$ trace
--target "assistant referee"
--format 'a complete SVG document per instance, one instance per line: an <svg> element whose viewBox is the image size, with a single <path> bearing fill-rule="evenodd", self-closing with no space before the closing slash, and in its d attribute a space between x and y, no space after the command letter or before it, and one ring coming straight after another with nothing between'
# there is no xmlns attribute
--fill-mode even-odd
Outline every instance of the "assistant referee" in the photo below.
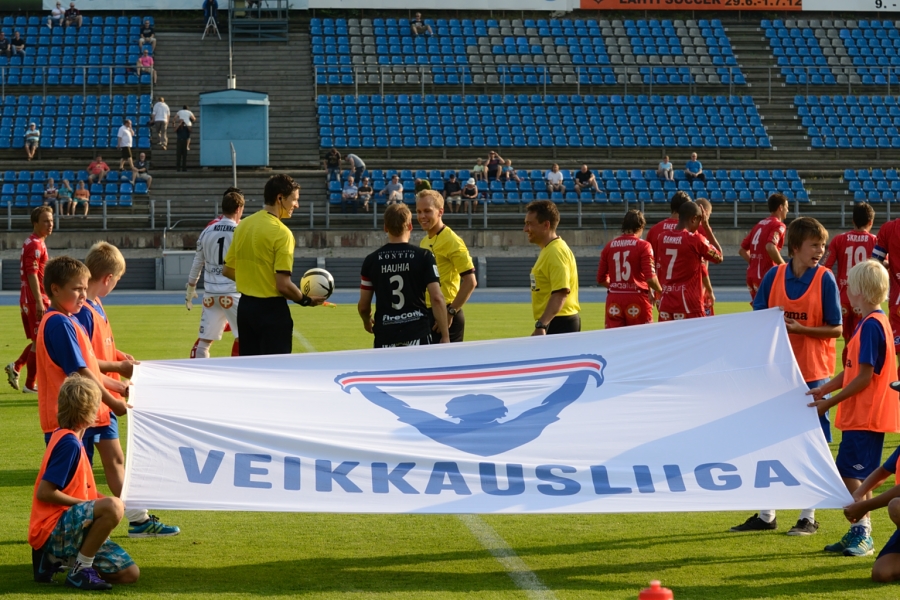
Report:
<svg viewBox="0 0 900 600"><path fill-rule="evenodd" d="M238 327L241 333L240 356L276 354L290 354L292 349L293 322L287 300L291 300L303 306L321 304L325 298L304 295L291 279L294 257L295 240L291 230L280 221L291 217L293 210L298 207L300 186L287 174L277 174L268 179L264 189L264 209L240 221L225 259L223 274L236 282L237 292L242 294L237 313Z"/></svg>

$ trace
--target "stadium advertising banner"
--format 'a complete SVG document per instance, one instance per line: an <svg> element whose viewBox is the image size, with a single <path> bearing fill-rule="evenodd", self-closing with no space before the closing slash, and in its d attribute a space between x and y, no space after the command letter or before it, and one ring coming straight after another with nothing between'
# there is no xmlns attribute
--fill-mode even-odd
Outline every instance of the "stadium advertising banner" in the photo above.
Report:
<svg viewBox="0 0 900 600"><path fill-rule="evenodd" d="M385 513L558 513L755 510L763 508L840 508L851 501L836 469L790 347L780 310L773 310L585 333L448 345L280 356L145 362L136 371L128 431L127 471L124 498L128 506L160 509Z"/></svg>
<svg viewBox="0 0 900 600"><path fill-rule="evenodd" d="M804 2L808 3L812 0L578 0L580 10L613 10L617 11L628 10L653 11L663 10L692 11L782 11L825 10L823 9L809 9L803 6ZM826 2L831 1L837 2L840 0L821 0ZM886 0L871 0L874 1L888 1Z"/></svg>

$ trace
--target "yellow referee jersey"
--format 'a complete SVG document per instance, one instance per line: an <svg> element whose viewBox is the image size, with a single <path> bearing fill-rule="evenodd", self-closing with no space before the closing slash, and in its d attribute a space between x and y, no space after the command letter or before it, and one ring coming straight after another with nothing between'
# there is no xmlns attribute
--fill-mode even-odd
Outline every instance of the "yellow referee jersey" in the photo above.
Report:
<svg viewBox="0 0 900 600"><path fill-rule="evenodd" d="M426 235L420 242L420 247L429 250L434 254L439 274L441 291L448 306L455 299L459 291L461 275L474 271L474 264L464 241L448 227L444 226L435 236L430 238ZM431 308L430 295L426 295L426 305Z"/></svg>
<svg viewBox="0 0 900 600"><path fill-rule="evenodd" d="M275 271L291 272L293 267L295 242L293 234L280 220L264 209L246 218L242 219L234 232L234 237L225 258L225 265L235 270L236 278L236 286L239 293L262 298L281 296L275 285Z"/></svg>
<svg viewBox="0 0 900 600"><path fill-rule="evenodd" d="M569 293L563 306L556 316L568 316L577 314L581 311L578 299L578 277L575 257L568 246L562 238L556 238L546 245L541 251L531 271L531 292L533 312L535 320L539 319L546 309L552 292L568 288Z"/></svg>

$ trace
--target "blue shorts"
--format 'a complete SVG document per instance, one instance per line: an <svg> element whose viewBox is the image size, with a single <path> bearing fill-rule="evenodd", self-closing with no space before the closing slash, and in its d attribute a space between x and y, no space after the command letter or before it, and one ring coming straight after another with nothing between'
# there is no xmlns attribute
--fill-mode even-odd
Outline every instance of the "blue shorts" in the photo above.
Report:
<svg viewBox="0 0 900 600"><path fill-rule="evenodd" d="M888 554L900 554L900 529L897 529L879 553L878 558Z"/></svg>
<svg viewBox="0 0 900 600"><path fill-rule="evenodd" d="M864 480L876 469L881 465L884 439L884 433L868 431L854 430L844 431L836 459L836 465L842 478Z"/></svg>
<svg viewBox="0 0 900 600"><path fill-rule="evenodd" d="M825 414L819 417L820 422L826 441L830 443L832 442L832 437L828 412L825 413ZM808 386L808 389L813 389L821 386L830 381L830 378L819 380L806 382ZM830 394L823 397L829 398Z"/></svg>
<svg viewBox="0 0 900 600"><path fill-rule="evenodd" d="M119 439L118 421L115 414L110 413L110 424L107 426L87 428L83 435L82 440L88 460L93 466L94 445L103 440L114 440Z"/></svg>
<svg viewBox="0 0 900 600"><path fill-rule="evenodd" d="M72 506L61 515L47 542L43 548L45 552L65 561L76 557L82 546L86 532L94 518L94 501L86 501L79 504ZM108 538L101 546L94 559L94 566L100 573L115 573L126 569L135 563L125 550Z"/></svg>

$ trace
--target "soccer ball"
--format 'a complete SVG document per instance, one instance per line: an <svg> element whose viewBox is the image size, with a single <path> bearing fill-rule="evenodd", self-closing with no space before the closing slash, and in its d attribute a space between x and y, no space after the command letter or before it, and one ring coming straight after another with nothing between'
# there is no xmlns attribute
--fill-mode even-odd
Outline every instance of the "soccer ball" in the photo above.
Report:
<svg viewBox="0 0 900 600"><path fill-rule="evenodd" d="M335 285L333 277L327 270L319 268L314 268L305 272L300 283L300 289L304 295L313 296L320 296L326 298L330 297L334 290Z"/></svg>

